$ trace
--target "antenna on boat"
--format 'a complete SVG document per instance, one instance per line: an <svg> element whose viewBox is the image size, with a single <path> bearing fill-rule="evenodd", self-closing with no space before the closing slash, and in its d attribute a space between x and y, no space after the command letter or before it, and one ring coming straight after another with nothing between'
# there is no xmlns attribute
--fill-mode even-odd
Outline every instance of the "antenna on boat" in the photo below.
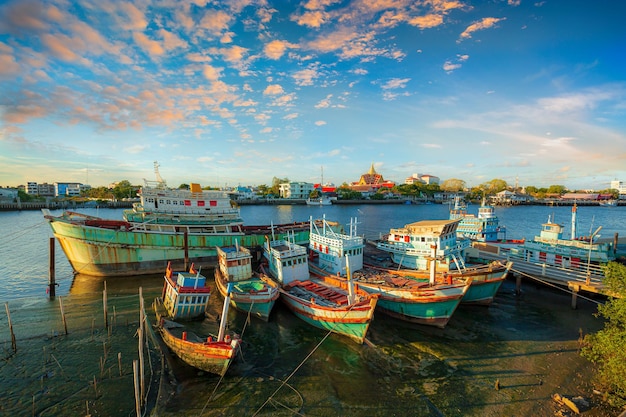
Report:
<svg viewBox="0 0 626 417"><path fill-rule="evenodd" d="M158 183L164 185L162 186L166 186L166 183L160 175L159 170L159 165L158 161L154 161L154 168L156 179Z"/></svg>

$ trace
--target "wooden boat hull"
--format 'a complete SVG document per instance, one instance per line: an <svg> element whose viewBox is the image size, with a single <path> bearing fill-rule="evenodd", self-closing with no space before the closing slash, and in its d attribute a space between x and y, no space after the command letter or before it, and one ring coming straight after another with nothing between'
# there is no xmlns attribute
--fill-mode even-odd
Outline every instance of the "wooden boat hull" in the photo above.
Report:
<svg viewBox="0 0 626 417"><path fill-rule="evenodd" d="M233 286L230 295L230 305L242 312L267 322L274 305L280 294L277 284L271 280L260 277L254 277L250 279L236 282ZM216 286L223 297L227 294L227 283L219 269L215 269L215 278Z"/></svg>
<svg viewBox="0 0 626 417"><path fill-rule="evenodd" d="M56 216L46 215L55 237L59 242L75 273L96 276L123 276L159 274L165 269L169 260L174 269L184 269L186 256L188 261L201 265L215 265L217 258L216 246L228 246L238 244L248 247L257 247L263 245L268 230L259 227L258 231L247 233L234 233L204 234L190 233L186 235L181 231L177 233L149 231L132 231L121 225L106 227L90 226L81 221L65 216ZM292 232L297 242L308 242L309 233L308 222L306 227ZM281 232L279 228L275 236L287 238L287 232Z"/></svg>
<svg viewBox="0 0 626 417"><path fill-rule="evenodd" d="M345 304L340 307L335 306L329 307L321 305L310 298L297 295L288 287L280 290L283 303L298 317L312 326L346 336L360 344L364 342L370 324L378 301L378 297L369 295L363 291L359 291L360 300L351 305ZM348 288L339 280L334 280L338 288ZM324 283L325 280L315 280L317 284ZM332 286L332 283L326 280L326 285ZM294 287L300 285L293 283Z"/></svg>
<svg viewBox="0 0 626 417"><path fill-rule="evenodd" d="M157 328L164 342L173 354L192 367L214 374L222 376L226 373L239 348L239 341L234 339L229 342L206 342L185 340L181 337L177 337L166 325L162 324Z"/></svg>
<svg viewBox="0 0 626 417"><path fill-rule="evenodd" d="M363 283L359 282L359 287L372 294L378 294L379 298L377 308L383 313L408 322L445 328L468 289L469 285L458 284L442 287L426 288L417 290L404 290L380 285Z"/></svg>
<svg viewBox="0 0 626 417"><path fill-rule="evenodd" d="M445 273L437 274L436 283L459 282L463 282L471 278L471 285L461 300L461 304L488 305L492 303L499 289L506 278L512 266L511 261L505 265L499 262L493 262L487 265L482 265L470 267L463 271L449 271ZM409 270L405 269L397 270L368 265L368 268L383 270L390 273L405 277L412 278L425 283L429 281L429 272L425 271Z"/></svg>
<svg viewBox="0 0 626 417"><path fill-rule="evenodd" d="M234 338L220 342L213 340L201 340L191 333L188 337L186 332L184 332L184 326L178 324L172 321L167 318L167 311L164 306L161 298L157 297L154 301L153 306L157 320L157 330L163 341L173 354L179 358L188 365L201 370L214 374L222 376L225 374L239 349L241 342L239 338Z"/></svg>

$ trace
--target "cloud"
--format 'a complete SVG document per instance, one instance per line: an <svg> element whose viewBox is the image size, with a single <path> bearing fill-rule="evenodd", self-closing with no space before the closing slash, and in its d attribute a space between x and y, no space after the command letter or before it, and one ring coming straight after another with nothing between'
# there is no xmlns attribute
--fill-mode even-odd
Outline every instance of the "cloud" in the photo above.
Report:
<svg viewBox="0 0 626 417"><path fill-rule="evenodd" d="M218 80L222 71L222 69L209 65L204 65L203 70L203 74L206 79L212 81Z"/></svg>
<svg viewBox="0 0 626 417"><path fill-rule="evenodd" d="M319 10L314 11L310 11L298 16L292 16L292 20L296 22L297 24L313 28L318 28L328 21L329 14Z"/></svg>
<svg viewBox="0 0 626 417"><path fill-rule="evenodd" d="M410 25L415 26L421 29L433 28L439 26L443 24L443 16L436 14L431 14L424 16L417 16L409 19L408 22Z"/></svg>
<svg viewBox="0 0 626 417"><path fill-rule="evenodd" d="M384 89L388 89L405 88L407 83L411 80L410 78L406 78L400 79L401 78L396 78L388 81L384 84L383 84L381 88Z"/></svg>
<svg viewBox="0 0 626 417"><path fill-rule="evenodd" d="M288 42L279 40L274 40L265 45L264 50L265 55L269 58L275 60L280 59L284 54L288 48L292 48L295 46Z"/></svg>
<svg viewBox="0 0 626 417"><path fill-rule="evenodd" d="M143 49L146 52L152 57L158 57L164 54L165 50L159 42L151 39L143 33L135 32L133 34L133 38L139 47Z"/></svg>
<svg viewBox="0 0 626 417"><path fill-rule="evenodd" d="M295 72L292 76L296 84L300 86L308 86L313 85L314 80L319 77L319 73L314 69L310 68Z"/></svg>
<svg viewBox="0 0 626 417"><path fill-rule="evenodd" d="M460 38L457 42L459 42L462 40L471 38L472 33L477 31L486 29L494 27L497 23L501 21L506 20L506 18L500 18L486 17L481 20L470 25L466 28L464 32L461 33Z"/></svg>
<svg viewBox="0 0 626 417"><path fill-rule="evenodd" d="M263 92L264 95L278 95L284 93L283 87L277 84L273 84L266 87L266 88Z"/></svg>
<svg viewBox="0 0 626 417"><path fill-rule="evenodd" d="M212 10L208 9L202 18L199 23L199 27L206 30L215 35L217 35L229 28L229 25L234 16L222 10Z"/></svg>

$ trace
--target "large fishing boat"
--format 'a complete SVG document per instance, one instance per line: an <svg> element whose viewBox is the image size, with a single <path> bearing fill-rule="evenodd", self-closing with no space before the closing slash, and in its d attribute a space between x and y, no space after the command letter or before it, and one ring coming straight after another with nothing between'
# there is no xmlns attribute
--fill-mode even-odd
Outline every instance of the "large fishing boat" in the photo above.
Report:
<svg viewBox="0 0 626 417"><path fill-rule="evenodd" d="M306 248L287 240L267 240L264 253L269 263L269 274L280 286L281 299L294 314L304 321L318 328L346 336L360 344L364 342L377 302L377 295L372 295L356 287L351 280L342 280L335 277L312 277L309 272Z"/></svg>
<svg viewBox="0 0 626 417"><path fill-rule="evenodd" d="M445 327L471 285L472 278L457 279L453 282L434 282L418 280L403 271L386 270L363 264L363 258L365 247L363 238L356 234L357 219L351 219L350 226L348 234L335 232L331 227L319 227L311 222L309 251L311 255L309 265L311 273L319 277L332 276L345 280L352 270L353 279L358 287L369 293L378 295L377 309L384 313L409 322L440 327Z"/></svg>
<svg viewBox="0 0 626 417"><path fill-rule="evenodd" d="M471 277L472 284L461 302L468 304L490 304L511 269L511 262L495 261L487 265L469 265L466 261L466 251L470 246L470 240L465 238L459 238L455 230L462 219L451 220L428 220L408 224L403 228L391 229L386 241L378 242L377 248L390 254L393 262L412 271L406 271L405 275L424 281L434 282L438 281L451 283L463 282Z"/></svg>
<svg viewBox="0 0 626 417"><path fill-rule="evenodd" d="M228 290L228 285L232 282L230 302L233 307L242 312L261 319L267 322L274 305L279 296L278 285L267 277L252 272L252 256L249 249L237 245L229 247L217 247L218 257L218 266L215 270L215 278L216 286L221 294L226 297Z"/></svg>
<svg viewBox="0 0 626 417"><path fill-rule="evenodd" d="M592 281L600 283L604 276L603 266L616 259L617 235L611 240L599 241L601 226L588 236L577 236L577 205L573 205L572 209L571 222L571 236L568 240L564 235L565 227L549 217L547 222L541 225L540 234L532 239L527 240L524 244L505 252L508 258L514 261L517 269L530 275L552 276L557 275L571 279L578 277L583 278L588 282Z"/></svg>
<svg viewBox="0 0 626 417"><path fill-rule="evenodd" d="M165 269L168 262L177 270L186 269L192 261L199 265L215 265L217 258L216 247L234 246L236 242L248 248L261 248L267 235L285 238L289 234L296 243L306 244L308 240L308 222L279 225L245 226L241 218L239 208L232 204L228 194L217 191L204 191L196 184L192 184L189 190L170 189L160 176L157 163L155 169L158 181L154 183L147 182L140 192L140 202L134 205L133 209L124 211L123 220L110 220L69 211L57 216L52 215L48 209L42 210L75 273L97 276L125 276L143 274L157 274Z"/></svg>

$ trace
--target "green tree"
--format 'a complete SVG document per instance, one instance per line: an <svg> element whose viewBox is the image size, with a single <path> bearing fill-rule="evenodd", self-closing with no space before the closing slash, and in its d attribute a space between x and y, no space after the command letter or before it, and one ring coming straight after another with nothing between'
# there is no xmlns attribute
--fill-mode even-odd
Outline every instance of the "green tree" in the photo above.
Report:
<svg viewBox="0 0 626 417"><path fill-rule="evenodd" d="M132 198L136 197L136 187L133 187L128 180L123 180L116 184L112 191L116 199L120 200L126 198Z"/></svg>
<svg viewBox="0 0 626 417"><path fill-rule="evenodd" d="M619 407L626 405L626 279L626 266L616 262L610 262L606 268L605 273L606 277L604 282L612 293L616 295L615 299L611 296L605 304L599 306L597 316L603 316L606 320L604 328L596 333L585 335L581 355L598 366L597 379L602 389L606 394L606 399L609 404Z"/></svg>
<svg viewBox="0 0 626 417"><path fill-rule="evenodd" d="M493 179L483 184L482 185L483 190L488 194L496 194L506 189L507 189L508 185L507 182L501 179Z"/></svg>
<svg viewBox="0 0 626 417"><path fill-rule="evenodd" d="M280 196L280 184L284 183L288 183L291 181L287 178L282 179L275 177L273 177L272 182L272 187L271 185L270 193L272 194L276 197Z"/></svg>
<svg viewBox="0 0 626 417"><path fill-rule="evenodd" d="M561 185L550 185L547 190L547 193L550 194L555 194L562 195L566 193L567 192L567 188L565 186Z"/></svg>
<svg viewBox="0 0 626 417"><path fill-rule="evenodd" d="M466 182L460 179L453 178L444 181L441 183L440 188L441 190L451 192L456 192L464 190L466 187Z"/></svg>

